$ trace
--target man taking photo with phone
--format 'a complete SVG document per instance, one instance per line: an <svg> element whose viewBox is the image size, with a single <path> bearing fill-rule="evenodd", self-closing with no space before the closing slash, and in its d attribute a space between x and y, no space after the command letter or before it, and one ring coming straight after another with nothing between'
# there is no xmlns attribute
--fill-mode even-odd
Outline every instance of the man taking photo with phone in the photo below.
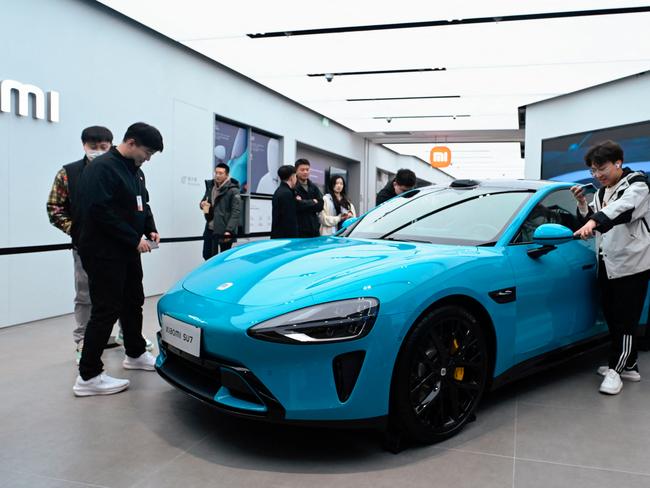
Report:
<svg viewBox="0 0 650 488"><path fill-rule="evenodd" d="M609 363L598 368L598 373L604 377L599 390L603 394L617 395L623 387L622 379L628 381L640 381L641 377L637 363L637 343L636 332L646 296L650 274L650 226L648 221L650 206L649 182L645 174L623 167L623 148L613 141L605 141L589 149L585 157L585 163L602 186L589 205L586 201L584 187L574 186L571 190L578 203L578 215L585 224L573 234L583 240L596 236L598 259L598 280L603 311L611 336Z"/></svg>

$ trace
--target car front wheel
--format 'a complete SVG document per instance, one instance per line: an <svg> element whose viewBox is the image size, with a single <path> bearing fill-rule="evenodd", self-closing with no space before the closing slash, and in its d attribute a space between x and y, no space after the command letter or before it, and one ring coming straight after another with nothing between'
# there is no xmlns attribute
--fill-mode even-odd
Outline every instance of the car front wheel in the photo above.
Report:
<svg viewBox="0 0 650 488"><path fill-rule="evenodd" d="M446 305L432 311L422 318L414 327L401 348L393 377L391 407L391 417L397 428L411 438L419 442L430 443L437 442L454 435L471 419L486 386L488 370L488 354L484 332L476 318L465 309L454 305Z"/></svg>

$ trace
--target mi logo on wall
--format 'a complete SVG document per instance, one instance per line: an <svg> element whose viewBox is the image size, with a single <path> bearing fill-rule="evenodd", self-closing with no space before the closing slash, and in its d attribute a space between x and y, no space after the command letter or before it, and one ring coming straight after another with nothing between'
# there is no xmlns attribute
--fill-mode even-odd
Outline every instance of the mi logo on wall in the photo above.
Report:
<svg viewBox="0 0 650 488"><path fill-rule="evenodd" d="M446 167L451 165L452 158L451 155L451 151L448 147L444 146L437 146L432 148L430 152L430 163L432 167L437 168L441 168Z"/></svg>
<svg viewBox="0 0 650 488"><path fill-rule="evenodd" d="M0 112L8 113L12 111L12 104L13 98L12 93L17 93L17 114L24 117L28 116L30 97L32 101L32 114L35 119L45 120L46 103L44 91L33 85L23 83L13 80L4 80L0 82ZM55 123L59 122L60 113L59 110L60 104L59 97L59 93L55 91L49 91L47 94L47 116L49 121Z"/></svg>

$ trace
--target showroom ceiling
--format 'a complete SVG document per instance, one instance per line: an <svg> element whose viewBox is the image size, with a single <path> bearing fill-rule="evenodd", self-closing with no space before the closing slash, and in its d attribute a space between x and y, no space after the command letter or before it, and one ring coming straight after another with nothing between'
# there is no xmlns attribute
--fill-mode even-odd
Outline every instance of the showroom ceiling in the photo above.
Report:
<svg viewBox="0 0 650 488"><path fill-rule="evenodd" d="M283 1L214 2L205 0L104 0L100 2L162 33L357 132L414 131L517 130L519 106L650 69L650 4L636 1L565 0L493 1L478 0L423 2L419 0L388 1L332 0L327 2Z"/></svg>

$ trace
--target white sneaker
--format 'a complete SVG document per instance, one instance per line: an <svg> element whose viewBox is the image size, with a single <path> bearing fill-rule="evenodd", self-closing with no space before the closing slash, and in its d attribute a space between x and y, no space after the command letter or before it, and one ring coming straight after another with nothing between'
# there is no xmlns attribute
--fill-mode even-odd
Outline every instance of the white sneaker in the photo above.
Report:
<svg viewBox="0 0 650 488"><path fill-rule="evenodd" d="M600 386L599 391L606 394L613 395L619 394L623 387L620 375L614 370L608 369L604 379Z"/></svg>
<svg viewBox="0 0 650 488"><path fill-rule="evenodd" d="M126 355L122 364L125 369L134 369L150 371L154 371L155 367L156 357L149 352L145 351L142 355L137 358L132 358Z"/></svg>
<svg viewBox="0 0 650 488"><path fill-rule="evenodd" d="M153 343L143 334L143 336L142 336L145 341L145 347L146 351L150 352L153 351L153 347L154 347ZM118 334L115 338L115 341L118 345L123 346L124 344L123 334L121 329L120 328Z"/></svg>
<svg viewBox="0 0 650 488"><path fill-rule="evenodd" d="M624 369L620 374L621 379L630 381L637 382L641 381L641 376L636 367L629 369ZM606 375L609 369L609 366L600 366L597 371L598 374L602 376Z"/></svg>
<svg viewBox="0 0 650 488"><path fill-rule="evenodd" d="M79 375L73 387L74 396L83 396L106 395L118 393L128 388L130 382L126 379L120 379L114 378L102 372L102 373L88 380L83 380Z"/></svg>

